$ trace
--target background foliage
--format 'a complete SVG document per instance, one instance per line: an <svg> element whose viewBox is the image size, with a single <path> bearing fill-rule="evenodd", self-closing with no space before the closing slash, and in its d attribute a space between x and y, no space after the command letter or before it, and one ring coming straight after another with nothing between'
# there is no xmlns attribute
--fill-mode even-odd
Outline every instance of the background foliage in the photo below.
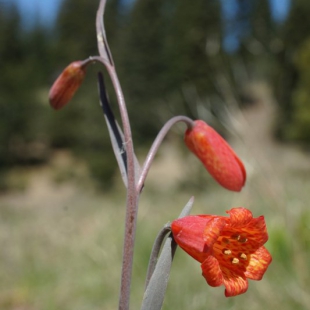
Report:
<svg viewBox="0 0 310 310"><path fill-rule="evenodd" d="M261 79L269 81L273 88L279 108L277 124L274 129L275 135L284 141L298 141L309 145L309 123L310 113L308 84L309 32L307 15L310 9L308 0L297 0L293 2L288 19L281 23L275 22L272 18L267 0L239 1L237 18L225 22L222 17L221 2L198 0L194 6L189 0L175 1L137 0L131 5L120 0L110 0L107 7L106 24L108 36L127 100L133 124L134 137L138 143L153 138L163 122L172 115L185 113L193 117L203 117L199 108L204 107L210 115L220 119L221 108L234 102L241 105L251 102L251 93L246 89L249 82ZM96 54L96 39L94 22L97 6L97 1L75 0L64 0L55 26L50 30L38 23L31 30L22 30L20 14L13 4L6 5L0 13L0 59L2 71L0 79L0 169L4 171L15 165L46 162L52 149L59 148L70 148L77 154L88 160L92 173L103 183L112 176L111 157L101 116L98 112L96 81L96 67L88 71L87 79L70 105L57 114L50 111L47 101L47 92L53 80L69 62ZM228 53L222 45L226 27L235 27L240 44L236 51ZM99 153L104 150L107 154L104 159ZM110 90L112 103L114 98Z"/></svg>

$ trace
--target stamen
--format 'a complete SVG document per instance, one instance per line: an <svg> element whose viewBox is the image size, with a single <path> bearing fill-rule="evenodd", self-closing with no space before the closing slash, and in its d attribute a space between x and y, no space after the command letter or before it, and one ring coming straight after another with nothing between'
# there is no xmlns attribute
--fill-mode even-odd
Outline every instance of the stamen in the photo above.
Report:
<svg viewBox="0 0 310 310"><path fill-rule="evenodd" d="M235 234L231 236L231 238L239 241L241 237L239 234Z"/></svg>
<svg viewBox="0 0 310 310"><path fill-rule="evenodd" d="M232 253L231 250L227 249L223 249L223 254L228 255L230 255Z"/></svg>
<svg viewBox="0 0 310 310"><path fill-rule="evenodd" d="M239 259L237 258L233 258L231 261L232 264L238 264L239 263Z"/></svg>
<svg viewBox="0 0 310 310"><path fill-rule="evenodd" d="M242 252L239 256L241 259L246 260L247 260L247 255L243 253Z"/></svg>

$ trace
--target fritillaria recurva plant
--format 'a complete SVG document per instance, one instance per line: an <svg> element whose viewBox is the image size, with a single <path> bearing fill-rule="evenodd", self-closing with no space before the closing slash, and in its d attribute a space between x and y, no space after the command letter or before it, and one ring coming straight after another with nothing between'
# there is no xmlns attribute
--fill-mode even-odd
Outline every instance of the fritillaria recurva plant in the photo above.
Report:
<svg viewBox="0 0 310 310"><path fill-rule="evenodd" d="M100 102L106 121L113 148L127 192L123 258L119 299L119 310L129 310L130 290L132 278L132 270L139 197L155 155L164 138L174 124L182 121L186 126L184 140L185 144L192 153L196 155L213 178L223 187L229 190L240 192L246 180L246 172L242 162L224 139L212 128L201 120L193 120L186 116L176 116L167 121L158 134L150 149L141 168L134 152L134 146L132 138L130 122L124 97L106 37L104 25L104 12L106 0L100 0L96 18L96 26L99 55L90 57L82 61L75 61L68 65L54 83L50 90L49 96L50 104L56 110L63 108L72 98L83 81L88 65L95 62L103 64L111 80L115 91L121 118L121 127L117 123L107 98L102 74L98 73L98 83ZM225 297L238 295L246 292L248 285L247 279L257 280L261 279L271 261L271 256L264 245L268 238L264 217L253 218L252 213L244 208L234 208L228 211L230 217L215 215L203 215L189 216L194 201L193 196L183 209L179 217L170 224L166 224L159 233L153 245L146 278L144 297L141 305L141 310L161 310L175 250L178 245L201 264L202 272L208 284L215 287L225 285Z"/></svg>

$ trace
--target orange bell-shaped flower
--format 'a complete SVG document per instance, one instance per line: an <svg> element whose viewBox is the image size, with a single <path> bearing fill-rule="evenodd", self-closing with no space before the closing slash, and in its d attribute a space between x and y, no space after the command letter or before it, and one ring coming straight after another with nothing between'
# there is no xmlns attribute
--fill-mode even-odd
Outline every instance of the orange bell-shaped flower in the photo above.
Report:
<svg viewBox="0 0 310 310"><path fill-rule="evenodd" d="M240 191L244 185L246 180L246 172L243 164L229 145L214 129L201 120L196 120L193 127L189 129L185 132L184 140L187 146L200 160L208 171L218 183L227 189L234 191Z"/></svg>
<svg viewBox="0 0 310 310"><path fill-rule="evenodd" d="M179 246L191 256L201 263L202 273L209 285L215 287L225 285L225 297L235 296L246 292L248 288L248 283L247 279L257 280L261 280L264 274L272 260L271 256L267 249L263 246L268 239L268 236L264 217L253 218L252 213L248 210L244 208L234 208L227 212L231 217L208 215L187 216L176 220L172 222L171 227L174 239Z"/></svg>
<svg viewBox="0 0 310 310"><path fill-rule="evenodd" d="M67 66L56 80L52 86L49 93L49 98L50 104L54 109L59 110L71 100L75 93L82 83L85 76L86 70L85 62L81 61L75 61Z"/></svg>

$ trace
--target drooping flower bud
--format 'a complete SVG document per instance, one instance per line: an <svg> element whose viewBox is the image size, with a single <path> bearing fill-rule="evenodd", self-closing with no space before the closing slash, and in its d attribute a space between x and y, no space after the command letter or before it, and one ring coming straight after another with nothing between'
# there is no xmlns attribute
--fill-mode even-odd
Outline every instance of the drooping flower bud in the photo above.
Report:
<svg viewBox="0 0 310 310"><path fill-rule="evenodd" d="M216 181L226 189L234 191L240 191L244 185L246 180L246 172L243 164L229 145L214 129L201 120L196 120L194 127L186 130L184 139L187 146L200 160L208 171Z"/></svg>
<svg viewBox="0 0 310 310"><path fill-rule="evenodd" d="M80 86L85 76L86 70L85 62L81 61L75 61L67 66L56 80L52 86L49 93L49 98L50 104L54 109L59 110L71 100L77 90Z"/></svg>

